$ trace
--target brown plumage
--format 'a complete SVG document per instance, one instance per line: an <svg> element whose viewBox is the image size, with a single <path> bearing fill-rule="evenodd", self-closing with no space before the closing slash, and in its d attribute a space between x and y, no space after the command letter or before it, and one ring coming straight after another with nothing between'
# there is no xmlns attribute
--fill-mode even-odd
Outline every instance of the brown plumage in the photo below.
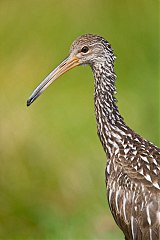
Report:
<svg viewBox="0 0 160 240"><path fill-rule="evenodd" d="M117 224L123 232L126 240L156 240L160 239L160 156L160 149L137 134L126 125L118 110L115 97L115 81L116 77L114 71L114 63L115 57L111 45L103 38L98 35L87 34L80 37L73 42L69 55L55 70L51 72L35 90L27 102L28 107L57 77L70 69L78 65L88 64L91 68L94 76L94 97L97 128L99 137L107 156L106 179L107 196L110 208L114 218Z"/></svg>

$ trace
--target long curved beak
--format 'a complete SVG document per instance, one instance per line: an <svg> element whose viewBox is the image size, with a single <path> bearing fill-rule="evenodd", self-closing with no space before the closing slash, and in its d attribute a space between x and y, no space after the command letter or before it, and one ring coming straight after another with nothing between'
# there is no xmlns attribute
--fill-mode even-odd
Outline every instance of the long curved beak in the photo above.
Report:
<svg viewBox="0 0 160 240"><path fill-rule="evenodd" d="M79 65L79 59L75 56L70 56L70 55L65 59L49 74L39 85L33 92L32 94L27 101L27 106L30 106L42 93L51 83L64 73L76 66Z"/></svg>

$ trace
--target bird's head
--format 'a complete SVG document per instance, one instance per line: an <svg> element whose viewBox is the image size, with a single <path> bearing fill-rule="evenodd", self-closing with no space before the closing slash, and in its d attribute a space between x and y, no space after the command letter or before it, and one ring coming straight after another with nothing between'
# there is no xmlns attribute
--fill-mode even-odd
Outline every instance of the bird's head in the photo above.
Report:
<svg viewBox="0 0 160 240"><path fill-rule="evenodd" d="M104 62L109 61L109 58L113 56L113 51L110 44L103 38L97 35L89 34L85 34L87 35L83 35L76 39L72 44L70 50L70 56L75 57L78 59L79 65L87 64L91 66L100 62L100 63Z"/></svg>
<svg viewBox="0 0 160 240"><path fill-rule="evenodd" d="M109 64L114 61L114 56L113 51L110 44L103 38L97 35L89 34L85 34L87 35L83 35L78 38L72 43L68 57L66 58L47 76L33 92L31 96L29 98L27 102L27 106L29 106L46 88L55 80L64 73L76 66L81 65L87 64L91 66L92 67L96 64L102 63L105 62Z"/></svg>

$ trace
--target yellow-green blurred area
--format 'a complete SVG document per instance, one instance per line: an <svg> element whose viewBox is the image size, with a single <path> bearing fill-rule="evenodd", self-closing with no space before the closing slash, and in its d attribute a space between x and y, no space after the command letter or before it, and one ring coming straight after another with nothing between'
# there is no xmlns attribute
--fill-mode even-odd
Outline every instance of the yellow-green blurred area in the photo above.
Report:
<svg viewBox="0 0 160 240"><path fill-rule="evenodd" d="M83 0L79 1L67 0L58 1L54 0L12 0L0 0L0 7L0 239L93 239L122 240L123 236L111 216L106 197L105 182L105 175L106 157L96 133L96 125L94 112L93 91L93 77L89 67L78 67L65 74L51 86L44 93L34 104L27 108L26 101L32 91L47 74L62 60L67 56L70 45L75 38L86 33L95 33L101 35L111 43L117 57L115 67L117 76L118 104L120 111L128 125L144 137L159 146L159 124L158 120L159 104L158 51L158 0L126 0L122 1L116 0Z"/></svg>

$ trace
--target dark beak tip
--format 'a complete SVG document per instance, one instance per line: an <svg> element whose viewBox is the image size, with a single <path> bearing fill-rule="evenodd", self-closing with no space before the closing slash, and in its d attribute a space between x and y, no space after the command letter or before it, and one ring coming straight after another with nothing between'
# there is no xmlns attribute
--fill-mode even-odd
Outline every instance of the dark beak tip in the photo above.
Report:
<svg viewBox="0 0 160 240"><path fill-rule="evenodd" d="M26 103L27 107L31 105L32 102L29 98L27 101L27 105Z"/></svg>

